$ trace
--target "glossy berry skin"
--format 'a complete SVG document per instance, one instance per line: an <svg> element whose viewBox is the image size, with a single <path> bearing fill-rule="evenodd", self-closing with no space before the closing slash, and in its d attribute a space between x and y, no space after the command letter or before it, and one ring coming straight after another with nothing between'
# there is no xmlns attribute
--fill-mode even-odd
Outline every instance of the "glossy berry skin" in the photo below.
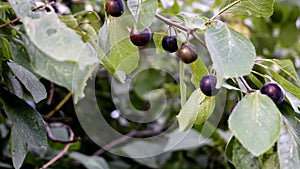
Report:
<svg viewBox="0 0 300 169"><path fill-rule="evenodd" d="M162 45L163 49L167 51L172 53L178 50L178 48L176 36L165 36L162 41Z"/></svg>
<svg viewBox="0 0 300 169"><path fill-rule="evenodd" d="M108 0L106 3L105 7L108 14L114 17L118 17L122 15L124 13L125 9L125 5L123 0Z"/></svg>
<svg viewBox="0 0 300 169"><path fill-rule="evenodd" d="M216 88L217 82L217 78L216 76L212 74L209 74L205 76L201 79L200 84L200 88L202 92L203 93L207 96L213 96L217 94L220 90L221 89Z"/></svg>
<svg viewBox="0 0 300 169"><path fill-rule="evenodd" d="M270 97L276 104L278 104L282 102L283 102L284 98L284 94L280 87L276 83L268 82L269 83L265 83L263 87L262 87L260 91L261 93L266 95Z"/></svg>
<svg viewBox="0 0 300 169"><path fill-rule="evenodd" d="M152 34L149 28L144 29L143 31L139 32L134 32L134 29L131 30L130 35L130 39L132 43L136 46L143 46L150 42L152 38Z"/></svg>
<svg viewBox="0 0 300 169"><path fill-rule="evenodd" d="M180 48L178 54L178 56L184 63L189 64L193 62L197 59L198 55L198 51L196 47L192 44L183 44Z"/></svg>

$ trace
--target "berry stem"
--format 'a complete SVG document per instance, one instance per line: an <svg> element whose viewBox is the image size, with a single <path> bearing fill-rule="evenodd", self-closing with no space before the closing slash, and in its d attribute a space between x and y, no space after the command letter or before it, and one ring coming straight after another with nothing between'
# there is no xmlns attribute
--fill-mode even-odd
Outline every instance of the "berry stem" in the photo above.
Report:
<svg viewBox="0 0 300 169"><path fill-rule="evenodd" d="M194 32L196 30L190 29L188 28L171 20L165 17L158 13L157 14L156 12L155 17L158 19L164 22L169 25L176 27L181 30L186 32L190 32L190 36L191 35L205 47L206 47L206 45L204 41Z"/></svg>
<svg viewBox="0 0 300 169"><path fill-rule="evenodd" d="M247 90L248 93L250 93L254 91L248 84L246 80L245 81L244 77L239 77L239 81L240 79L241 81Z"/></svg>

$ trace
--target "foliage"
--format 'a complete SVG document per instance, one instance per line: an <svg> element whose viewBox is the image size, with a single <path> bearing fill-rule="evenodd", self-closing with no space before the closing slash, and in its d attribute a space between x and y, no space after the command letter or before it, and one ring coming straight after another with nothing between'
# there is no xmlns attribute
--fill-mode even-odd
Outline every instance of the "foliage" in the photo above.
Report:
<svg viewBox="0 0 300 169"><path fill-rule="evenodd" d="M0 2L0 103L1 107L0 122L1 155L0 168L83 168L123 169L128 168L260 168L298 168L300 164L299 139L300 97L299 63L300 49L300 5L298 1L250 0L199 1L193 0L182 1L176 0L127 0L125 12L119 17L109 16L105 11L106 0L72 1L65 0L41 3L30 0L9 0ZM162 39L167 35L174 35L177 39L178 47L190 43L196 46L199 52L197 60L190 64L185 64L177 57L178 52L170 53L162 49ZM285 95L284 103L276 104L267 96L260 92L261 87L269 81L280 85ZM218 81L216 86L223 90L215 96L205 96L200 89L200 81L206 74L216 74ZM143 47L134 46L129 37L130 29L143 30L149 27L152 32L152 41ZM117 133L107 133L99 119L99 113ZM89 131L84 127L81 118L100 127ZM80 109L85 99L94 105ZM100 148L101 140L107 143ZM145 156L139 156L142 150ZM72 93L73 101L69 100Z"/></svg>

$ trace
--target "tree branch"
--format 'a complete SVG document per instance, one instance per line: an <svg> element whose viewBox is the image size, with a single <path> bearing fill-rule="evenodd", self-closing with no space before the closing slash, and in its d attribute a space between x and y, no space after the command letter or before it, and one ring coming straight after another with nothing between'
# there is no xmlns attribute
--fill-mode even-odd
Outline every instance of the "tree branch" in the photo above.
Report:
<svg viewBox="0 0 300 169"><path fill-rule="evenodd" d="M80 140L80 137L74 137L74 133L70 127L70 126L63 124L50 124L46 123L46 131L49 139L55 142L64 143L64 144L68 143L72 143ZM73 139L65 140L57 138L52 134L51 128L60 128L58 127L62 127L67 129L70 136L72 136Z"/></svg>
<svg viewBox="0 0 300 169"><path fill-rule="evenodd" d="M181 30L183 31L190 32L190 36L191 35L205 47L206 47L206 45L204 41L195 33L195 29L190 29L186 27L171 20L157 13L156 12L155 17L158 19L164 22L169 25L176 27Z"/></svg>
<svg viewBox="0 0 300 169"><path fill-rule="evenodd" d="M158 129L156 130L150 130L140 131L134 130L126 134L115 140L114 140L108 144L104 146L98 150L93 154L93 156L97 156L101 155L107 151L117 146L126 142L130 139L134 137L139 138L149 137L152 136L162 133L163 131L162 129Z"/></svg>
<svg viewBox="0 0 300 169"><path fill-rule="evenodd" d="M72 95L72 94L70 91L59 104L52 110L47 114L43 117L46 119L47 119L51 117L52 115L53 117L53 114L57 111L69 100Z"/></svg>
<svg viewBox="0 0 300 169"><path fill-rule="evenodd" d="M78 141L79 139L74 136L74 133L70 127L66 125L62 124L50 124L52 125L46 124L46 130L49 138L53 141L59 142L62 143L67 143L63 149L62 151L61 151L53 158L48 162L41 167L40 169L45 169L47 168L59 159L68 151L70 147L72 142ZM64 127L68 129L69 135L69 140L67 141L63 141L59 139L55 138L54 137L51 132L51 127Z"/></svg>
<svg viewBox="0 0 300 169"><path fill-rule="evenodd" d="M53 99L54 93L54 83L51 82L50 84L49 95L47 102L48 105L51 105Z"/></svg>
<svg viewBox="0 0 300 169"><path fill-rule="evenodd" d="M16 22L20 20L21 19L17 17L17 18L14 19L7 23L1 24L0 27L1 28L11 25Z"/></svg>

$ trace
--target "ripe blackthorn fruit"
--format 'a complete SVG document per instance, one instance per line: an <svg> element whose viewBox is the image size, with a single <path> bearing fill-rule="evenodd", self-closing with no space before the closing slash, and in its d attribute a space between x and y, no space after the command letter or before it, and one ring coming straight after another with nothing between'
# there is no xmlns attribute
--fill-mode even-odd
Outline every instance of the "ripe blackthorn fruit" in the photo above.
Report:
<svg viewBox="0 0 300 169"><path fill-rule="evenodd" d="M179 51L178 56L184 63L188 64L193 62L197 59L198 55L198 51L196 47L192 44L184 44L180 47Z"/></svg>
<svg viewBox="0 0 300 169"><path fill-rule="evenodd" d="M165 36L162 41L162 45L163 49L167 51L172 53L178 50L178 48L176 36Z"/></svg>
<svg viewBox="0 0 300 169"><path fill-rule="evenodd" d="M152 38L152 34L149 28L147 28L140 32L134 32L134 28L133 28L130 33L130 39L133 44L137 46L143 46L150 42L150 41Z"/></svg>
<svg viewBox="0 0 300 169"><path fill-rule="evenodd" d="M114 17L118 17L122 15L124 13L125 9L125 5L123 0L108 0L106 3L105 7L108 14Z"/></svg>
<svg viewBox="0 0 300 169"><path fill-rule="evenodd" d="M266 94L268 96L277 104L281 103L282 101L283 103L284 98L284 94L280 87L275 83L269 82L264 84L260 91L262 94Z"/></svg>
<svg viewBox="0 0 300 169"><path fill-rule="evenodd" d="M212 74L207 74L209 75L206 75L201 79L200 84L200 88L203 93L207 96L213 96L217 94L220 90L219 88L216 88L217 82L217 78L216 76Z"/></svg>

